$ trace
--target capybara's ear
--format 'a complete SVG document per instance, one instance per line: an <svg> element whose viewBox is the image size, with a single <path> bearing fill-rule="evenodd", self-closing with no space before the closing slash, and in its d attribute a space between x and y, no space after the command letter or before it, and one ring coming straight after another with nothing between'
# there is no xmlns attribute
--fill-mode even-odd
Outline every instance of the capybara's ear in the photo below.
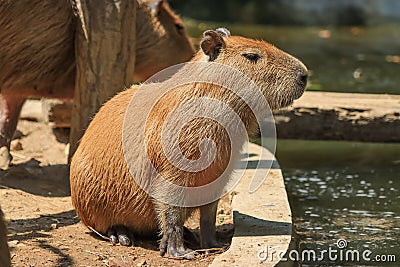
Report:
<svg viewBox="0 0 400 267"><path fill-rule="evenodd" d="M225 28L219 28L215 30L221 35L225 37L231 36L231 34L229 30Z"/></svg>
<svg viewBox="0 0 400 267"><path fill-rule="evenodd" d="M209 56L209 60L211 61L215 60L218 56L220 52L221 49L226 47L225 40L224 42L223 36L226 36L224 32L220 32L219 29L217 31L211 30L205 31L203 34L203 38L200 44L201 47L204 53L205 54Z"/></svg>
<svg viewBox="0 0 400 267"><path fill-rule="evenodd" d="M162 6L166 0L159 0L149 3L150 11L151 9L151 14L155 15L159 14L160 10L161 10Z"/></svg>

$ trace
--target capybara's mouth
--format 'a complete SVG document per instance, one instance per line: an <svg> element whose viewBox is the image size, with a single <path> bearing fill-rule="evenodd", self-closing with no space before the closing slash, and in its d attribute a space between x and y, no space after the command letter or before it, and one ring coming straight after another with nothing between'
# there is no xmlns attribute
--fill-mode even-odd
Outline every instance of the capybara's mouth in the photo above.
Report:
<svg viewBox="0 0 400 267"><path fill-rule="evenodd" d="M305 90L305 87L301 86L297 86L292 94L281 102L278 108L284 108L293 105L294 101L300 98L303 94Z"/></svg>
<svg viewBox="0 0 400 267"><path fill-rule="evenodd" d="M305 91L305 85L304 87L300 87L294 92L292 101L299 99L304 93Z"/></svg>

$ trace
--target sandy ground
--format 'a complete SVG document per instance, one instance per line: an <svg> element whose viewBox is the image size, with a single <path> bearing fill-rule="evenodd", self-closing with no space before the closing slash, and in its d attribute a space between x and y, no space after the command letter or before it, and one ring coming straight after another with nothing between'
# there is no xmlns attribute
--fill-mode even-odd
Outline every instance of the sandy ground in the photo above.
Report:
<svg viewBox="0 0 400 267"><path fill-rule="evenodd" d="M13 165L8 171L0 171L0 204L6 217L9 233L8 237L13 266L136 266L208 266L212 261L215 255L202 255L192 261L182 260L176 260L159 256L157 240L136 240L135 247L112 246L105 240L98 238L79 222L70 200L69 183L66 147L67 133L60 130L54 131L47 125L40 122L25 120L20 120L15 138L12 143ZM229 243L233 230L230 202L230 196L226 196L220 203L218 218L218 235L223 242ZM197 218L193 218L186 223L191 229L198 230Z"/></svg>

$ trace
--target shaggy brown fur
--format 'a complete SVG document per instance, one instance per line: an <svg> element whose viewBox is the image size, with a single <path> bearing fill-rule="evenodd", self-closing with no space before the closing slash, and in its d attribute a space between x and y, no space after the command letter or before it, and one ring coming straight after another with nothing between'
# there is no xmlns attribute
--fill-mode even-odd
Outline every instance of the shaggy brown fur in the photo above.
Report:
<svg viewBox="0 0 400 267"><path fill-rule="evenodd" d="M74 83L75 75L73 11L69 0L49 1L34 0L30 1L21 1L1 0L0 5L0 93L7 93L22 94L18 91L28 90L37 95L51 95L61 90L72 90Z"/></svg>
<svg viewBox="0 0 400 267"><path fill-rule="evenodd" d="M183 224L193 209L176 207L161 202L150 197L136 182L154 176L145 160L147 156L156 170L165 178L176 184L191 187L204 185L214 181L228 168L228 175L219 179L214 192L208 194L218 194L229 180L229 176L233 169L228 163L237 161L240 149L245 140L241 137L230 138L220 122L232 123L232 119L223 109L217 110L218 122L205 118L198 118L180 128L178 145L185 158L194 160L200 157L199 142L207 137L216 143L216 157L206 169L198 172L184 171L172 165L166 157L161 141L162 128L172 110L188 100L208 97L225 103L239 116L246 128L247 132L252 133L257 127L254 115L244 101L228 89L210 83L191 83L178 86L164 95L152 108L148 119L145 112L161 89L178 83L189 77L195 79L201 71L204 75L214 75L221 81L236 83L224 70L209 69L204 68L200 70L190 65L184 67L167 81L133 87L117 95L102 107L89 126L71 162L70 176L72 201L83 223L102 233L107 233L113 226L122 225L137 234L153 234L160 229L163 236L160 246L162 256L167 250L172 257L179 257L190 251L183 246L182 239ZM215 31L207 31L201 44L202 48L191 61L196 62L207 62L211 61L233 67L244 73L260 88L270 106L275 109L291 104L293 100L301 96L305 88L307 73L306 67L298 60L268 43L236 36L224 36ZM200 207L200 232L201 244L205 249L219 244L215 239L215 216L217 201ZM126 140L133 140L128 146L133 153L140 144L136 144L138 131L145 124L144 140L148 155L124 155L123 140L123 132ZM157 181L151 180L149 188L159 196L168 198L201 197L192 195L188 196L161 186ZM199 103L178 114L175 123L196 111L208 109L207 103ZM143 175L135 180L130 173L124 156L138 168ZM127 107L133 98L143 106L138 106L133 110ZM124 122L126 115L134 119L131 124ZM260 100L249 95L249 99L255 103ZM243 90L249 85L243 84ZM254 54L259 57L254 61Z"/></svg>
<svg viewBox="0 0 400 267"><path fill-rule="evenodd" d="M12 158L9 153L10 142L15 130L21 108L26 98L31 96L57 98L73 98L76 71L75 60L74 42L75 20L70 0L40 0L22 1L0 0L0 169L7 169ZM159 71L169 66L190 60L194 53L194 49L184 28L182 21L170 8L166 0L159 0L151 4L146 0L138 0L136 24L136 62L133 76L135 80L142 81Z"/></svg>
<svg viewBox="0 0 400 267"><path fill-rule="evenodd" d="M0 0L0 93L24 94L29 96L52 97L72 97L75 77L74 30L75 30L72 6L69 0L58 0L54 1L42 0L20 1ZM160 1L156 8L151 9L146 1L138 1L137 14L136 63L134 76L139 80L143 80L168 66L189 60L193 56L194 52L181 20L169 7L166 1Z"/></svg>

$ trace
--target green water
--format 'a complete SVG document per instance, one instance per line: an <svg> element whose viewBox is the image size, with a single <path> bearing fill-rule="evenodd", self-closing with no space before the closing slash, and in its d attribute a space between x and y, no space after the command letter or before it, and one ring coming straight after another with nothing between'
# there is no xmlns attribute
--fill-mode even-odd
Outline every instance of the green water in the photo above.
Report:
<svg viewBox="0 0 400 267"><path fill-rule="evenodd" d="M381 255L396 255L397 263L385 263L390 266L400 266L400 144L380 144L345 142L320 141L278 140L276 156L281 166L284 176L296 230L301 250L311 250L321 251L330 247L337 249L336 241L344 238L347 242L346 250L372 251L372 256ZM383 262L365 262L343 261L342 265L383 265ZM306 264L315 265L313 261L305 261ZM329 262L336 265L340 262ZM325 259L327 264L329 260Z"/></svg>
<svg viewBox="0 0 400 267"><path fill-rule="evenodd" d="M214 29L220 27L227 27L235 35L239 35L266 40L294 55L303 61L311 71L310 85L308 90L343 92L378 93L400 94L400 25L388 25L372 27L356 28L345 27L339 28L303 27L282 27L258 25L243 25L203 22L187 19L185 22L191 36L199 37L205 29ZM197 38L195 43L200 42Z"/></svg>

